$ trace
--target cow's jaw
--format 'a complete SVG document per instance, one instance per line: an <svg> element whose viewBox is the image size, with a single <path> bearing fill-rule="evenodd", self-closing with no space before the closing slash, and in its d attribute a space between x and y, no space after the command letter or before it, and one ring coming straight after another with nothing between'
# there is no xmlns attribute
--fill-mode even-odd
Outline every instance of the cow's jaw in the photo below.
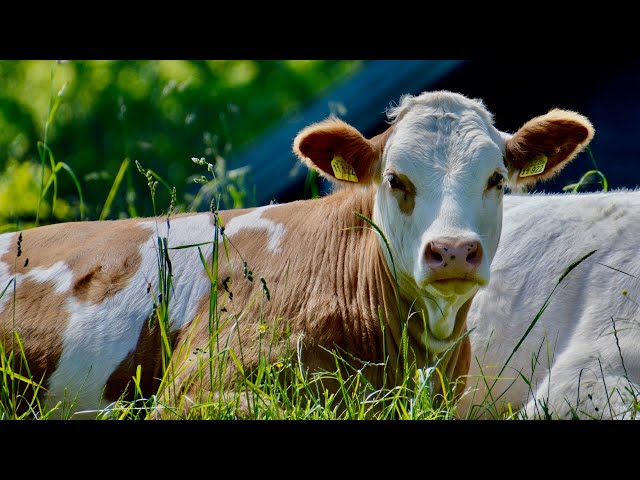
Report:
<svg viewBox="0 0 640 480"><path fill-rule="evenodd" d="M457 340L451 337L456 329L457 314L462 305L475 295L480 285L476 282L465 280L448 280L430 283L426 287L426 298L424 298L424 306L428 316L427 329L425 329L423 341L430 352L438 354L450 347Z"/></svg>

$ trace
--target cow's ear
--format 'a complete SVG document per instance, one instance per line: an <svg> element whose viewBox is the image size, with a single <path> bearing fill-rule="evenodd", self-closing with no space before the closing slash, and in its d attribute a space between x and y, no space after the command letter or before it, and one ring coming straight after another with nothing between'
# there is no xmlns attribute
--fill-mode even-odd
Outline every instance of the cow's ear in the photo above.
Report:
<svg viewBox="0 0 640 480"><path fill-rule="evenodd" d="M590 142L594 135L594 129L590 121L585 117L572 111L553 109L547 114L534 118L523 125L511 138L506 141L505 160L513 186L518 187L532 185L539 181L548 179L555 175L565 166Z"/></svg>
<svg viewBox="0 0 640 480"><path fill-rule="evenodd" d="M335 182L368 184L381 175L380 169L382 152L390 129L370 140L366 139L357 129L336 117L331 117L320 122L311 125L301 130L294 140L293 149L296 155L306 164L315 169L324 176Z"/></svg>

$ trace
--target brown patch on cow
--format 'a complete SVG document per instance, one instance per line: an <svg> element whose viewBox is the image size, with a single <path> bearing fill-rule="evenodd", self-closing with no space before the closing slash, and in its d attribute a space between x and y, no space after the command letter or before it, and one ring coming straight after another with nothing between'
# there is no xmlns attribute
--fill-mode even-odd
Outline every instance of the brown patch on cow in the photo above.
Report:
<svg viewBox="0 0 640 480"><path fill-rule="evenodd" d="M0 336L6 357L14 350L14 370L38 383L44 380L43 385L46 389L46 381L56 368L62 353L63 343L63 335L69 320L69 314L65 308L66 295L56 293L53 282L39 282L29 279L18 279L15 292L8 290L4 294L9 296L0 314ZM34 388L17 380L16 393L23 394L27 401L32 401L34 394ZM22 352L14 336L14 332L18 333L22 346ZM25 365L22 360L23 352L27 360Z"/></svg>
<svg viewBox="0 0 640 480"><path fill-rule="evenodd" d="M135 397L135 386L132 378L136 375L137 366L141 365L141 377L140 386L142 397L147 398L156 392L161 381L162 369L161 346L160 329L158 325L158 319L155 319L153 327L149 327L149 322L144 322L135 348L118 366L110 376L105 385L104 398L111 402L115 401L121 398L128 401L133 401Z"/></svg>
<svg viewBox="0 0 640 480"><path fill-rule="evenodd" d="M139 249L153 234L149 229L137 225L142 219L113 221L69 223L45 226L23 231L22 236L20 261L16 261L17 250L11 249L3 254L0 260L8 265L10 275L25 274L35 267L48 268L57 262L63 261L73 275L71 293L83 301L94 303L100 303L123 289L141 266L142 260Z"/></svg>
<svg viewBox="0 0 640 480"><path fill-rule="evenodd" d="M547 157L547 163L544 171L539 174L517 179L518 185L526 185L549 179L558 173L590 142L594 135L594 129L590 121L585 117L575 112L555 109L546 114L535 118L523 125L506 143L506 150L505 157L507 166L510 172L523 169L527 164L541 153Z"/></svg>
<svg viewBox="0 0 640 480"><path fill-rule="evenodd" d="M471 363L471 344L465 323L465 327L461 334L462 335L466 335L455 349L449 362L450 370L447 376L449 380L455 388L455 398L459 398L465 390L466 385L466 381L469 371Z"/></svg>
<svg viewBox="0 0 640 480"><path fill-rule="evenodd" d="M416 190L415 186L407 176L403 174L394 174L398 179L400 187L391 189L392 193L398 202L399 207L402 213L406 215L411 215L415 207Z"/></svg>

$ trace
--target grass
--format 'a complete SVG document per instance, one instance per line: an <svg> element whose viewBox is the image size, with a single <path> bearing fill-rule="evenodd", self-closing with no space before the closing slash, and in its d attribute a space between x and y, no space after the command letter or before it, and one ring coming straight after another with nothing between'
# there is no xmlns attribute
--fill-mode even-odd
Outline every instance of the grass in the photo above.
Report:
<svg viewBox="0 0 640 480"><path fill-rule="evenodd" d="M37 146L38 152L41 163L41 170L40 189L35 225L39 225L41 204L51 186L53 186L52 205L51 211L54 211L57 197L58 185L58 173L65 170L71 178L78 191L80 208L80 219L84 219L84 205L81 186L73 170L67 163L60 161L56 161L53 153L48 144L48 134L50 125L52 124L61 102L63 94L67 84L65 83L60 89L54 97L53 92L53 82L55 69L54 65L51 72L51 81L50 86L51 88L48 115L45 124L44 137L43 141L38 141ZM51 173L45 185L45 166L48 157Z"/></svg>

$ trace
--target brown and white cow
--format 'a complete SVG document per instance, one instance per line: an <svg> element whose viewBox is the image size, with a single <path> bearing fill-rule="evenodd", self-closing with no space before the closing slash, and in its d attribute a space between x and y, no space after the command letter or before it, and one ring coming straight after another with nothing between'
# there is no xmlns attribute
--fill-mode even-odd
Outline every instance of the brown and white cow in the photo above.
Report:
<svg viewBox="0 0 640 480"><path fill-rule="evenodd" d="M465 331L465 318L475 292L489 282L490 267L501 234L503 186L535 182L555 174L591 140L594 131L588 119L574 112L555 110L531 120L513 135L498 131L481 101L445 91L403 96L398 106L387 111L391 126L382 134L367 140L357 129L334 117L302 129L292 147L302 161L342 187L320 199L218 212L224 228L216 231L229 241L228 253L220 253L217 285L212 286L196 247L169 250L173 280L169 304L171 339L175 348L176 384L192 399L210 388L208 376L196 373L213 334L215 349L235 352L248 373L266 351L270 361L277 361L293 343L301 371L336 370L331 351L346 353L361 368L373 387L392 386L402 377L401 338L404 327L408 333L408 365L419 368L433 365ZM18 233L0 235L0 280L3 286L15 278L15 298L10 288L0 300L0 331L6 352L11 349L11 329L19 331L34 379L44 378L49 402L71 399L75 410L103 408L132 389L132 378L141 364L141 389L146 396L154 394L162 368L159 327L149 328L153 292L158 292L158 238L166 237L170 248L198 244L205 258L211 259L216 217L210 213L154 218L60 224L23 231L18 254ZM461 342L441 366L450 379L467 372L469 360L469 342ZM209 321L210 305L217 305L213 323ZM254 281L247 280L245 266L253 272ZM355 213L372 220L379 232ZM256 348L269 337L269 348Z"/></svg>

